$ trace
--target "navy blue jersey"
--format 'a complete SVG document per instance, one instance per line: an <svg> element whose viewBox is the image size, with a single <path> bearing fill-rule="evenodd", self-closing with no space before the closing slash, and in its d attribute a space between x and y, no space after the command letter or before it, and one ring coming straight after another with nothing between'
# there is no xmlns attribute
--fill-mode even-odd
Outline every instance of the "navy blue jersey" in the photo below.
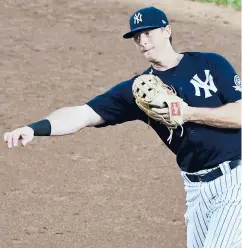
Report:
<svg viewBox="0 0 242 248"><path fill-rule="evenodd" d="M151 73L158 76L162 81L176 89L178 96L182 98L189 106L215 108L241 99L241 81L230 63L223 57L217 54L211 53L186 52L180 62L177 66L165 71L158 71L151 67L146 70L143 74ZM171 145L166 141L170 133L167 127L151 119L151 126L171 151L176 154L179 167L184 171L192 172L215 167L219 163L229 160L241 158L241 129L216 128L211 126L188 122L183 125L184 129L184 134L180 138L181 130L180 126L174 130L172 138ZM137 107L132 91L132 86L133 82L136 77L118 84L103 94L99 95L87 102L89 106L105 120L105 123L98 127L120 124L127 121L140 120L147 123L148 119L147 115Z"/></svg>

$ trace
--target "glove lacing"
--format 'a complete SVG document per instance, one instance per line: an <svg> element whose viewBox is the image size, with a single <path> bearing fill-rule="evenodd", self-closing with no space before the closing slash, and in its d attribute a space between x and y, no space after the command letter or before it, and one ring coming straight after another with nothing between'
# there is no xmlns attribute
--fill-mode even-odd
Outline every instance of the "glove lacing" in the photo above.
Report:
<svg viewBox="0 0 242 248"><path fill-rule="evenodd" d="M169 127L167 127L170 132L170 134L167 140L170 145L172 139L173 133L173 129ZM181 129L181 133L180 137L182 137L184 132L184 129L182 125L180 124Z"/></svg>
<svg viewBox="0 0 242 248"><path fill-rule="evenodd" d="M170 134L167 140L169 144L171 143L173 134L174 133L174 129L170 127L167 127L170 133ZM181 128L181 133L180 137L182 137L184 132L184 129L182 124L179 124L179 125ZM151 125L150 118L148 115L148 130Z"/></svg>

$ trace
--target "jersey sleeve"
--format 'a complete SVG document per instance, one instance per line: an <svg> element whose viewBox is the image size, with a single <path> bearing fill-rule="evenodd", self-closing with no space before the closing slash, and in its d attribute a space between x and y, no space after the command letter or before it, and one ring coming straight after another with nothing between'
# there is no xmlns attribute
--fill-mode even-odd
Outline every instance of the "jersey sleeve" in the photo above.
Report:
<svg viewBox="0 0 242 248"><path fill-rule="evenodd" d="M95 97L86 103L89 106L98 114L105 120L105 123L95 127L102 127L110 125L115 125L134 120L144 120L145 117L143 112L138 108L135 102L132 92L132 86L133 80L129 80L118 84L113 87L104 93Z"/></svg>
<svg viewBox="0 0 242 248"><path fill-rule="evenodd" d="M227 103L234 102L241 99L241 92L242 88L241 81L240 77L238 76L233 67L228 61L227 59L220 55L216 54L212 54L210 55L214 64L213 62L213 67L215 74L215 81L217 84L218 88L219 96L222 102L226 104Z"/></svg>

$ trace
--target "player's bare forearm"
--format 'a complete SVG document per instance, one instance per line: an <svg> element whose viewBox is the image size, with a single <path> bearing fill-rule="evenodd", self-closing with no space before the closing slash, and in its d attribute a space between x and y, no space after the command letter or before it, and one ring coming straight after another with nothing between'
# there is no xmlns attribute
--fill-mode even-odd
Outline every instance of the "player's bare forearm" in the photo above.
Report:
<svg viewBox="0 0 242 248"><path fill-rule="evenodd" d="M191 107L187 107L187 110L185 114L185 121L189 122L193 122L197 123L216 127L221 128L241 128L242 124L241 123L241 100L233 103L229 103L223 106L215 108L205 108Z"/></svg>
<svg viewBox="0 0 242 248"><path fill-rule="evenodd" d="M65 107L57 110L52 113L45 118L46 119L50 121L51 125L51 135L62 135L71 134L76 132L85 127L99 125L103 123L105 121L87 105L82 105L84 106Z"/></svg>
<svg viewBox="0 0 242 248"><path fill-rule="evenodd" d="M4 140L8 145L9 148L11 148L19 145L19 141L24 147L33 140L34 136L64 135L69 134L76 132L85 127L92 126L96 126L104 123L104 121L92 108L87 105L79 106L61 108L55 111L43 119L37 122L32 123L26 126L12 130L14 131L4 133Z"/></svg>

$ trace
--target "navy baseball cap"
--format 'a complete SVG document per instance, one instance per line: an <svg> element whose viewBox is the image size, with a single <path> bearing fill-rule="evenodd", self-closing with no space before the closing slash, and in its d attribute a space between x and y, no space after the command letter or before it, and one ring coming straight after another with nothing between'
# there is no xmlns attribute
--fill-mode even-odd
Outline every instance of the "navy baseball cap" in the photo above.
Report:
<svg viewBox="0 0 242 248"><path fill-rule="evenodd" d="M123 38L127 39L132 38L135 34L136 33L142 31L146 29L153 29L167 26L169 23L166 14L162 11L152 6L150 7L143 8L135 12L130 18L129 25L130 23L130 32L127 33L123 35Z"/></svg>

